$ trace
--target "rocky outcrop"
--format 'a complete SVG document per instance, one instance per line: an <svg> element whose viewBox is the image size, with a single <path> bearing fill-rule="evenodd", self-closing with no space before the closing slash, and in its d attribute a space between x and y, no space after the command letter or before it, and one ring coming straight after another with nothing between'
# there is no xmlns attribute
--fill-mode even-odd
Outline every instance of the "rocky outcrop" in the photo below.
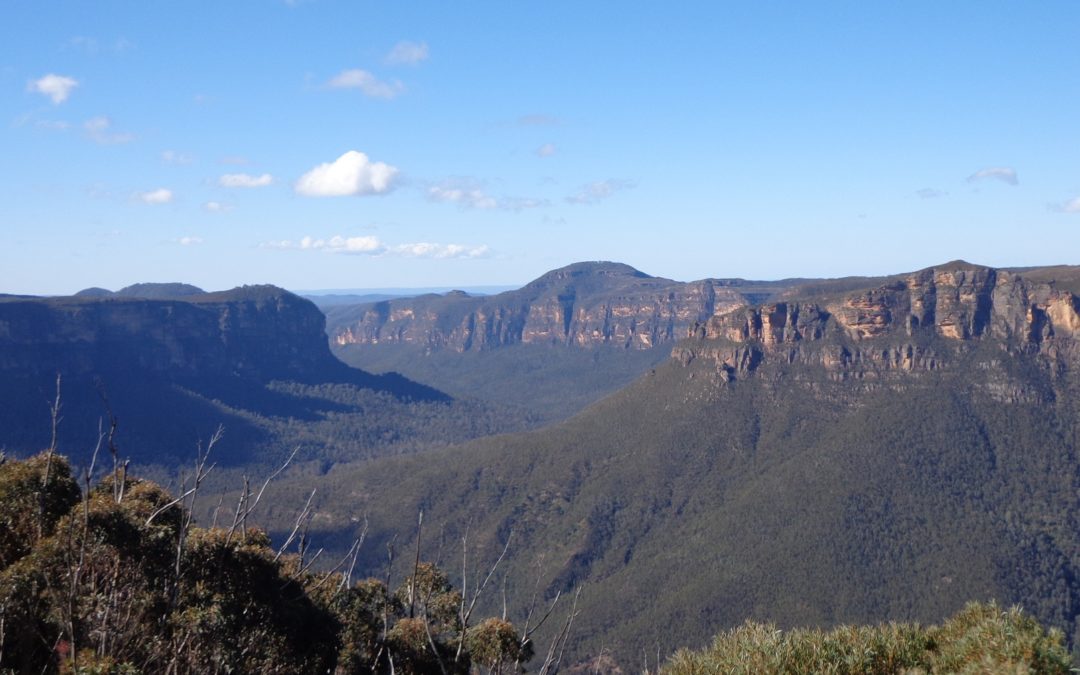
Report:
<svg viewBox="0 0 1080 675"><path fill-rule="evenodd" d="M865 290L799 295L797 288L785 301L740 308L706 319L693 329L695 339L675 348L674 357L686 364L697 358L712 359L726 380L746 377L766 361L819 365L839 379L877 376L886 371L927 371L944 367L977 344L995 342L1005 349L1040 354L1054 364L1080 355L1075 338L1080 336L1080 301L1074 293L1057 287L1053 279L1028 281L1023 273L978 266L958 261L889 280Z"/></svg>
<svg viewBox="0 0 1080 675"><path fill-rule="evenodd" d="M328 332L335 345L407 344L430 350L450 349L462 352L522 343L587 347L608 345L631 349L646 349L684 339L695 325L746 304L749 293L770 295L789 286L785 283L711 279L685 283L650 276L618 263L580 263L550 272L518 290L487 297L471 297L459 293L380 302L360 306L328 309Z"/></svg>

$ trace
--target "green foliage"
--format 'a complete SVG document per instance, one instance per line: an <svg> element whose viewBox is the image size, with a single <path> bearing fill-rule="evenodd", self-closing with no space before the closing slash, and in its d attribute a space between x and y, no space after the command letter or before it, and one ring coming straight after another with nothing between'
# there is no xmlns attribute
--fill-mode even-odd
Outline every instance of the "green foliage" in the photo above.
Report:
<svg viewBox="0 0 1080 675"><path fill-rule="evenodd" d="M750 622L717 636L711 647L698 652L682 650L675 654L661 671L665 675L817 673L883 675L902 672L919 673L1071 673L1071 661L1060 630L1045 631L1033 618L1016 608L1002 611L994 604L972 603L940 626L923 627L917 624L886 624L874 626L842 626L829 631L814 629L780 631L775 625Z"/></svg>
<svg viewBox="0 0 1080 675"><path fill-rule="evenodd" d="M28 553L33 543L42 537L51 534L59 518L78 500L79 489L71 474L69 465L46 451L24 461L8 461L0 454L0 569L13 563Z"/></svg>
<svg viewBox="0 0 1080 675"><path fill-rule="evenodd" d="M471 663L470 644L476 644L488 664L504 659L525 660L527 652L506 642L517 635L508 623L492 639L470 642L460 594L436 565L425 562L392 594L382 581L370 579L349 585L340 573L315 573L299 556L276 554L265 531L193 527L184 506L156 484L138 479L106 480L81 496L64 457L53 455L0 464L0 505L5 514L1 539L7 547L0 571L0 672L63 672L123 674L143 672L334 673L466 673ZM44 518L37 518L39 503L45 503Z"/></svg>

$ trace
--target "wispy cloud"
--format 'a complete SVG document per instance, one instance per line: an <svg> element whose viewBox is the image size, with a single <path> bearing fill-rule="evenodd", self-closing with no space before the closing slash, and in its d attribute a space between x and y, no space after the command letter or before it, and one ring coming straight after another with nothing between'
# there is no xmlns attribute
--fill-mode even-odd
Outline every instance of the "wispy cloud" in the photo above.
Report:
<svg viewBox="0 0 1080 675"><path fill-rule="evenodd" d="M552 143L545 143L536 149L535 154L540 157L548 157L552 156L556 154L557 150L556 146Z"/></svg>
<svg viewBox="0 0 1080 675"><path fill-rule="evenodd" d="M121 54L134 48L135 44L124 38L118 38L110 42L103 43L94 37L82 36L77 36L70 39L66 46L83 52L91 56L95 56L102 52L107 52L117 54Z"/></svg>
<svg viewBox="0 0 1080 675"><path fill-rule="evenodd" d="M164 164L176 166L181 166L193 164L194 159L190 154L179 152L172 150L166 150L161 153L161 160Z"/></svg>
<svg viewBox="0 0 1080 675"><path fill-rule="evenodd" d="M422 242L420 243L401 244L390 249L392 253L408 257L440 259L463 258L480 258L488 256L491 252L487 245L474 246L455 244L443 244Z"/></svg>
<svg viewBox="0 0 1080 675"><path fill-rule="evenodd" d="M371 162L366 154L354 150L350 150L331 163L324 163L315 167L300 177L295 186L295 190L298 194L314 197L387 194L393 190L398 172L398 168L382 162Z"/></svg>
<svg viewBox="0 0 1080 675"><path fill-rule="evenodd" d="M257 176L243 173L237 173L235 174L226 174L221 176L218 181L218 186L229 188L256 188L270 185L273 181L273 175L266 173Z"/></svg>
<svg viewBox="0 0 1080 675"><path fill-rule="evenodd" d="M967 178L968 183L990 179L998 180L1007 184L1014 186L1018 185L1018 176L1014 169L1007 167L987 167L975 172Z"/></svg>
<svg viewBox="0 0 1080 675"><path fill-rule="evenodd" d="M354 255L371 255L381 253L386 250L376 236L361 236L347 237L338 235L326 239L307 236L295 241L291 240L283 240L264 242L260 247L284 250L317 251Z"/></svg>
<svg viewBox="0 0 1080 675"><path fill-rule="evenodd" d="M565 199L568 203L581 205L594 204L610 197L620 191L631 189L636 186L632 181L617 179L609 179L590 183L583 186L576 192Z"/></svg>
<svg viewBox="0 0 1080 675"><path fill-rule="evenodd" d="M1062 203L1049 205L1050 210L1062 213L1080 213L1080 196Z"/></svg>
<svg viewBox="0 0 1080 675"><path fill-rule="evenodd" d="M136 193L135 198L145 204L156 205L169 203L173 201L174 195L172 191L166 188L160 188L149 191Z"/></svg>
<svg viewBox="0 0 1080 675"><path fill-rule="evenodd" d="M352 69L341 72L328 82L327 86L338 89L358 89L365 95L373 98L392 99L403 93L405 86L399 81L382 81L368 71L361 69Z"/></svg>
<svg viewBox="0 0 1080 675"><path fill-rule="evenodd" d="M251 162L248 158L241 156L226 156L219 159L219 164L240 166L249 164Z"/></svg>
<svg viewBox="0 0 1080 675"><path fill-rule="evenodd" d="M517 119L517 123L522 126L556 126L560 124L560 120L556 117L544 114L529 114L521 116Z"/></svg>
<svg viewBox="0 0 1080 675"><path fill-rule="evenodd" d="M429 55L429 49L426 42L421 42L401 41L394 46L387 54L384 58L384 62L390 65L414 65L426 60Z"/></svg>
<svg viewBox="0 0 1080 675"><path fill-rule="evenodd" d="M513 211L520 211L525 209L538 208L550 205L547 199L511 197L495 197L486 192L480 184L470 179L451 179L428 187L427 194L429 200L435 202L456 204L463 209L475 209L488 210L497 209Z"/></svg>
<svg viewBox="0 0 1080 675"><path fill-rule="evenodd" d="M133 141L135 138L134 134L126 132L116 132L112 131L112 120L104 115L87 120L83 125L84 130L88 138L100 144L121 144Z"/></svg>
<svg viewBox="0 0 1080 675"><path fill-rule="evenodd" d="M209 213L222 213L231 210L232 207L228 204L217 201L207 201L202 206L203 210Z"/></svg>
<svg viewBox="0 0 1080 675"><path fill-rule="evenodd" d="M175 240L175 242L183 246L193 246L202 244L204 241L201 237L195 236L184 236Z"/></svg>
<svg viewBox="0 0 1080 675"><path fill-rule="evenodd" d="M327 238L319 238L306 236L298 240L279 240L262 243L259 247L279 250L308 251L347 255L380 256L394 256L435 259L478 258L488 256L491 250L485 245L446 244L426 242L409 243L394 245L385 245L376 236L358 236L348 237L339 235Z"/></svg>
<svg viewBox="0 0 1080 675"><path fill-rule="evenodd" d="M79 86L79 82L73 78L50 73L36 80L29 82L27 88L30 91L44 95L50 98L53 103L57 105L67 100L74 89Z"/></svg>
<svg viewBox="0 0 1080 675"><path fill-rule="evenodd" d="M922 199L933 199L943 197L948 195L948 192L933 188L923 188L916 191L916 195Z"/></svg>

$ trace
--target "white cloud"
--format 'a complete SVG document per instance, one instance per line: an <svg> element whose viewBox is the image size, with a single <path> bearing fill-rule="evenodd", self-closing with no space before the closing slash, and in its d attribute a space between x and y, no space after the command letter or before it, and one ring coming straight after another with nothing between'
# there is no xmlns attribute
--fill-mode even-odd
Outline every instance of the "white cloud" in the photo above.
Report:
<svg viewBox="0 0 1080 675"><path fill-rule="evenodd" d="M1050 210L1066 213L1080 213L1080 197L1078 197L1060 204L1050 205Z"/></svg>
<svg viewBox="0 0 1080 675"><path fill-rule="evenodd" d="M615 179L593 182L583 186L573 195L566 197L567 202L573 204L593 204L610 197L617 192L635 187L635 184L631 181Z"/></svg>
<svg viewBox="0 0 1080 675"><path fill-rule="evenodd" d="M166 188L159 188L151 191L136 193L135 197L140 201L146 204L156 205L161 204L165 204L173 201L174 195L172 191Z"/></svg>
<svg viewBox="0 0 1080 675"><path fill-rule="evenodd" d="M552 156L556 154L557 150L556 146L552 143L545 143L535 150L535 154L541 157L548 157Z"/></svg>
<svg viewBox="0 0 1080 675"><path fill-rule="evenodd" d="M467 179L454 179L430 186L427 191L429 201L456 204L465 209L474 208L484 210L498 209L514 211L548 206L549 202L543 199L508 197L497 198L487 193L474 181Z"/></svg>
<svg viewBox="0 0 1080 675"><path fill-rule="evenodd" d="M328 83L328 87L342 89L358 89L367 96L374 98L393 99L404 91L404 85L397 80L390 82L381 81L369 72L361 69L352 69L344 71L331 79Z"/></svg>
<svg viewBox="0 0 1080 675"><path fill-rule="evenodd" d="M451 183L445 183L428 187L428 197L431 201L457 204L464 208L494 209L499 206L498 201L493 197L487 194L481 188Z"/></svg>
<svg viewBox="0 0 1080 675"><path fill-rule="evenodd" d="M212 213L219 213L231 210L231 206L222 202L214 201L209 201L204 203L202 207L204 211Z"/></svg>
<svg viewBox="0 0 1080 675"><path fill-rule="evenodd" d="M409 41L401 41L394 46L391 50L384 58L384 62L391 65L415 65L427 59L429 55L428 45L424 42L417 43Z"/></svg>
<svg viewBox="0 0 1080 675"><path fill-rule="evenodd" d="M184 236L174 240L179 244L183 246L187 246L200 245L205 241L200 237L196 236Z"/></svg>
<svg viewBox="0 0 1080 675"><path fill-rule="evenodd" d="M365 154L354 150L350 150L331 163L324 163L315 167L300 177L295 186L295 190L298 194L315 197L384 194L394 190L398 168L381 162L371 162Z"/></svg>
<svg viewBox="0 0 1080 675"><path fill-rule="evenodd" d="M338 235L325 239L306 236L297 241L287 240L272 241L264 243L261 247L285 250L320 251L356 255L372 255L384 252L385 248L375 236L364 236L346 237Z"/></svg>
<svg viewBox="0 0 1080 675"><path fill-rule="evenodd" d="M166 164L179 166L191 164L194 160L190 154L170 150L166 150L161 153L161 161Z"/></svg>
<svg viewBox="0 0 1080 675"><path fill-rule="evenodd" d="M232 188L253 188L262 187L270 185L273 181L272 175L265 173L257 176L241 173L235 174L227 174L223 175L219 178L218 183L221 187Z"/></svg>
<svg viewBox="0 0 1080 675"><path fill-rule="evenodd" d="M28 85L28 90L37 93L47 96L57 105L64 102L70 95L71 91L79 85L78 81L70 77L58 75L50 73L37 80L31 81Z"/></svg>
<svg viewBox="0 0 1080 675"><path fill-rule="evenodd" d="M88 137L95 142L102 144L120 144L133 141L135 137L133 134L124 132L115 132L111 131L112 125L111 119L105 116L101 116L90 119L83 123L83 127Z"/></svg>
<svg viewBox="0 0 1080 675"><path fill-rule="evenodd" d="M1018 185L1018 176L1014 169L1006 167L987 167L976 172L967 178L968 183L988 179L995 179L1014 186Z"/></svg>
<svg viewBox="0 0 1080 675"><path fill-rule="evenodd" d="M489 255L490 249L485 245L442 244L426 242L408 243L389 246L383 244L376 236L361 236L347 237L339 235L327 238L318 238L306 236L298 240L282 240L266 242L259 247L280 250L311 251L335 254L379 256L386 255L416 258L441 259L466 258L479 258Z"/></svg>
<svg viewBox="0 0 1080 675"><path fill-rule="evenodd" d="M473 246L454 244L443 244L423 242L404 244L391 247L390 252L407 257L441 259L464 258L479 258L487 256L491 251L487 245Z"/></svg>

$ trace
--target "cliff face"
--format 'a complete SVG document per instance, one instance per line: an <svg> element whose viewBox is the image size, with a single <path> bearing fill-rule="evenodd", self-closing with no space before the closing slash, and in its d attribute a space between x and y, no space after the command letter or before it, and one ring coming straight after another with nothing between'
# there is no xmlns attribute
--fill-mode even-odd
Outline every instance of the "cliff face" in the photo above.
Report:
<svg viewBox="0 0 1080 675"><path fill-rule="evenodd" d="M867 289L834 294L800 295L796 288L785 301L738 308L699 323L693 330L694 339L674 349L673 356L686 364L699 357L714 361L724 380L751 377L762 365L777 363L818 365L833 379L876 378L893 371L921 371L952 367L966 354L990 343L1007 352L1035 355L1054 372L1080 356L1076 338L1080 336L1080 300L1073 292L1058 288L1054 280L1026 280L1025 274L956 262L916 272ZM984 366L993 368L995 359L989 359Z"/></svg>
<svg viewBox="0 0 1080 675"><path fill-rule="evenodd" d="M644 349L684 339L694 325L747 303L747 292L771 292L785 287L782 282L767 284L713 279L684 283L648 276L628 266L614 263L580 263L550 272L518 290L489 297L470 297L461 293L379 302L368 305L328 311L330 339L337 345L368 344L408 344L431 350L449 349L459 351L481 350L518 343L575 346L611 345L631 349Z"/></svg>
<svg viewBox="0 0 1080 675"><path fill-rule="evenodd" d="M324 337L324 318L314 305L290 293L271 287L247 287L221 293L193 295L183 300L162 300L103 298L12 299L0 302L0 371L61 371L74 374L87 373L114 366L175 376L236 375L258 379L306 375L342 366L330 353Z"/></svg>

